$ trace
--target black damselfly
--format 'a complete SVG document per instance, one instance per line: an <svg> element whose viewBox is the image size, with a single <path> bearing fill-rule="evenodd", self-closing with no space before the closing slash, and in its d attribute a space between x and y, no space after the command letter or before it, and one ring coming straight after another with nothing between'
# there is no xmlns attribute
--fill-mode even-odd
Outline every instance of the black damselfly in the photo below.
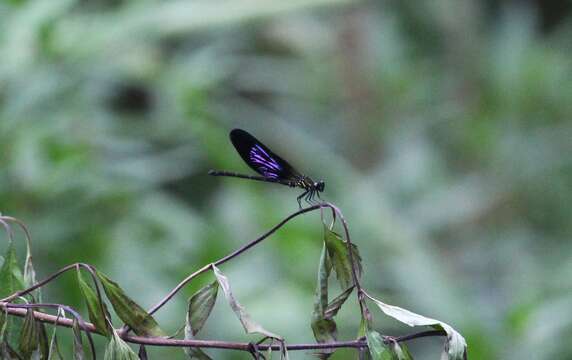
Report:
<svg viewBox="0 0 572 360"><path fill-rule="evenodd" d="M324 191L325 185L324 181L314 182L311 178L300 173L286 161L277 155L253 136L244 130L239 129L235 129L230 132L230 139L235 148L247 165L262 176L257 176L245 175L227 171L222 171L210 170L208 174L214 176L227 176L281 184L293 187L298 187L304 189L303 193L296 198L300 207L302 198L310 204L316 195L320 199L319 193Z"/></svg>

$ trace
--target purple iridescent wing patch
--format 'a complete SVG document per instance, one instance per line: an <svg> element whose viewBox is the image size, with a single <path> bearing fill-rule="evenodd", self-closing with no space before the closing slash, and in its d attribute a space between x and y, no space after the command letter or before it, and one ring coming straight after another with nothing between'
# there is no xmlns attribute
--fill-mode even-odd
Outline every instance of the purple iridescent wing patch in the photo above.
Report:
<svg viewBox="0 0 572 360"><path fill-rule="evenodd" d="M233 129L230 134L231 141L244 161L254 170L266 178L279 181L287 181L298 178L300 175L293 167L280 157L272 152L271 150L246 131L239 129Z"/></svg>
<svg viewBox="0 0 572 360"><path fill-rule="evenodd" d="M274 179L278 179L282 170L282 168L275 159L272 158L259 144L255 144L250 150L249 155L250 162L256 166L261 174L266 177Z"/></svg>

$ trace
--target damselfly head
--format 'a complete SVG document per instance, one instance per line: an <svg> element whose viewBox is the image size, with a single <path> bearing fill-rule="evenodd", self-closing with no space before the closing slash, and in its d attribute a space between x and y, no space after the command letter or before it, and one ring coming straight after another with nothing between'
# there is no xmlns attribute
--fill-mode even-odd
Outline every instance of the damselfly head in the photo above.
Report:
<svg viewBox="0 0 572 360"><path fill-rule="evenodd" d="M317 181L319 182L315 182L314 185L315 189L319 192L323 192L325 188L325 182L323 181Z"/></svg>

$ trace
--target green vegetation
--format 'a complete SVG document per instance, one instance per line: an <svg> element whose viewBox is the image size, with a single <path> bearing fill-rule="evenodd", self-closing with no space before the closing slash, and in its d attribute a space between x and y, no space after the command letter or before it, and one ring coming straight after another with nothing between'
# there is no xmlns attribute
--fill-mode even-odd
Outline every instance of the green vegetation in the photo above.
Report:
<svg viewBox="0 0 572 360"><path fill-rule="evenodd" d="M327 181L324 198L342 208L362 257L364 286L379 299L449 323L466 338L471 359L561 359L572 357L572 345L566 338L572 331L572 156L572 21L566 17L546 27L539 11L531 6L486 5L475 1L383 1L303 0L143 1L6 0L0 3L0 212L23 220L32 231L34 264L39 279L72 262L91 263L116 282L144 309L151 307L185 276L253 239L297 209L296 191L281 186L206 176L210 167L248 172L227 138L230 128L246 128L310 176ZM296 218L259 247L222 268L238 298L252 316L293 343L312 341L311 317L323 236L318 214ZM250 340L230 309L218 305L200 332L200 339ZM205 275L154 316L169 335L184 325L188 298L214 279ZM42 291L43 298L87 311L75 276L64 276ZM360 328L356 300L352 296L336 316L338 339L353 339ZM435 359L443 343L427 339L409 346L416 359ZM384 334L403 334L411 330L383 316L372 306L375 328ZM150 358L185 358L180 350L146 348ZM247 354L207 350L216 359L248 358ZM15 241L19 262L24 263L25 242ZM57 337L72 344L73 332L63 330ZM331 359L347 359L352 351L341 350ZM71 357L71 346L60 346L65 358ZM310 357L302 352L289 355L293 359ZM21 285L25 273L10 280Z"/></svg>

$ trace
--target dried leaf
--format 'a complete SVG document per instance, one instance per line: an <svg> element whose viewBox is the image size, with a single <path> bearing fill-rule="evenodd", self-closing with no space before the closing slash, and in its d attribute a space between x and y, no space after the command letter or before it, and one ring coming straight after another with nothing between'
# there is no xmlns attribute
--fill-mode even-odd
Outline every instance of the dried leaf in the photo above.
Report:
<svg viewBox="0 0 572 360"><path fill-rule="evenodd" d="M225 295L227 301L239 319L244 328L247 333L257 333L274 338L282 340L283 338L280 336L270 332L265 329L259 324L252 319L245 309L235 298L231 290L228 279L217 267L213 265L213 270L219 284Z"/></svg>
<svg viewBox="0 0 572 360"><path fill-rule="evenodd" d="M386 304L366 294L385 314L412 327L417 326L430 326L437 329L444 330L447 334L447 341L445 345L445 354L449 360L463 360L466 356L467 345L465 340L462 335L449 325L441 321L426 317L396 306Z"/></svg>

